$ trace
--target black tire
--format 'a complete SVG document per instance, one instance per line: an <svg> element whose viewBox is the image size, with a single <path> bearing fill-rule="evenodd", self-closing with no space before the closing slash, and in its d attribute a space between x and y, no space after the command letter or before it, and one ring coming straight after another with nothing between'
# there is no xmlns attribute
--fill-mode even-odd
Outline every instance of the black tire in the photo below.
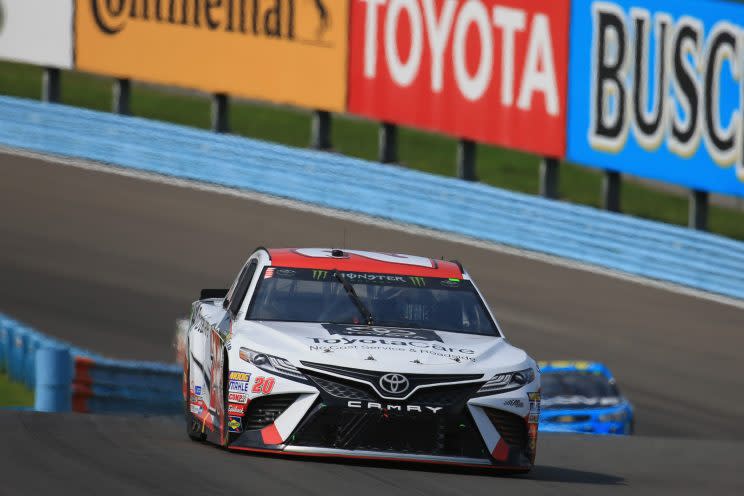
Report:
<svg viewBox="0 0 744 496"><path fill-rule="evenodd" d="M190 401L190 370L189 345L187 344L186 352L187 356L185 357L186 363L184 377L187 388L186 397L184 401L184 409L186 425L186 431L188 436L192 441L201 442L206 439L206 435L202 433L199 421L192 414L189 407Z"/></svg>

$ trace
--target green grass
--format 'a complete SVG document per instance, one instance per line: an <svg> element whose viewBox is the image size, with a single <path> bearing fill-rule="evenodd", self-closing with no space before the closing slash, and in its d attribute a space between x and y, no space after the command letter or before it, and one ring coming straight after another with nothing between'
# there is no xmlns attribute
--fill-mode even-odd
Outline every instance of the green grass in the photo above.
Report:
<svg viewBox="0 0 744 496"><path fill-rule="evenodd" d="M231 106L230 124L233 133L300 147L308 146L310 137L310 114L306 111L238 101ZM207 97L135 85L132 90L132 111L134 115L202 128L209 128L209 101ZM477 172L481 182L503 188L537 195L539 158L533 155L484 145L478 145ZM399 138L399 152L401 164L414 169L449 176L455 175L456 140L450 138L402 127ZM688 199L673 194L662 192L625 180L622 189L622 209L627 214L686 226ZM377 153L377 123L343 116L336 116L333 121L332 137L335 150L347 155L374 160ZM106 79L80 73L64 72L62 78L62 101L67 104L99 110L108 111L111 105L111 81ZM601 176L598 171L566 163L561 166L561 194L564 201L599 207ZM41 69L33 66L0 62L0 94L39 99L40 91ZM733 238L744 239L744 213L720 207L711 207L709 224L712 231Z"/></svg>
<svg viewBox="0 0 744 496"><path fill-rule="evenodd" d="M25 386L15 382L10 381L6 373L0 373L0 408L4 407L33 406L34 400L34 393L26 388Z"/></svg>

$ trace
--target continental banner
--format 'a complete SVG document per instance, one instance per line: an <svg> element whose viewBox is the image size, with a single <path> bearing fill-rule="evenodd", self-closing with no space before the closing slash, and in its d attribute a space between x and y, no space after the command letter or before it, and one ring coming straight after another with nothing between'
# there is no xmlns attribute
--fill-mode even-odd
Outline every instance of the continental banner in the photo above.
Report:
<svg viewBox="0 0 744 496"><path fill-rule="evenodd" d="M744 197L744 5L712 0L572 0L568 143L568 159L575 162L671 183L698 190Z"/></svg>
<svg viewBox="0 0 744 496"><path fill-rule="evenodd" d="M332 111L345 111L348 38L348 0L76 0L76 69L117 77L233 95Z"/></svg>
<svg viewBox="0 0 744 496"><path fill-rule="evenodd" d="M66 69L71 68L73 63L73 0L0 0L0 59L7 59L20 62Z"/></svg>

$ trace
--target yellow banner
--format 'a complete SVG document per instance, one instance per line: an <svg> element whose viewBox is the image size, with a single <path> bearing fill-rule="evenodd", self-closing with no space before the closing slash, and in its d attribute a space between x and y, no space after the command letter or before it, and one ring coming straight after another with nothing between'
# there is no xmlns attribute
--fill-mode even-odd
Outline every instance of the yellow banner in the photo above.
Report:
<svg viewBox="0 0 744 496"><path fill-rule="evenodd" d="M346 100L348 33L348 0L76 0L76 69L117 77L190 88L212 93L221 93L331 111L344 111Z"/></svg>

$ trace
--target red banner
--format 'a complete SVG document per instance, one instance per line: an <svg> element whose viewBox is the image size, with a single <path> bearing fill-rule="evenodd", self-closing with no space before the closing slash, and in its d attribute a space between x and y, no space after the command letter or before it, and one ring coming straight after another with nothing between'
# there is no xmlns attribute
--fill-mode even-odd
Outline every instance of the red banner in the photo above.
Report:
<svg viewBox="0 0 744 496"><path fill-rule="evenodd" d="M565 153L566 89L568 65L569 0L352 0L349 112L387 122L427 129L481 142L519 149L553 157L563 157Z"/></svg>

